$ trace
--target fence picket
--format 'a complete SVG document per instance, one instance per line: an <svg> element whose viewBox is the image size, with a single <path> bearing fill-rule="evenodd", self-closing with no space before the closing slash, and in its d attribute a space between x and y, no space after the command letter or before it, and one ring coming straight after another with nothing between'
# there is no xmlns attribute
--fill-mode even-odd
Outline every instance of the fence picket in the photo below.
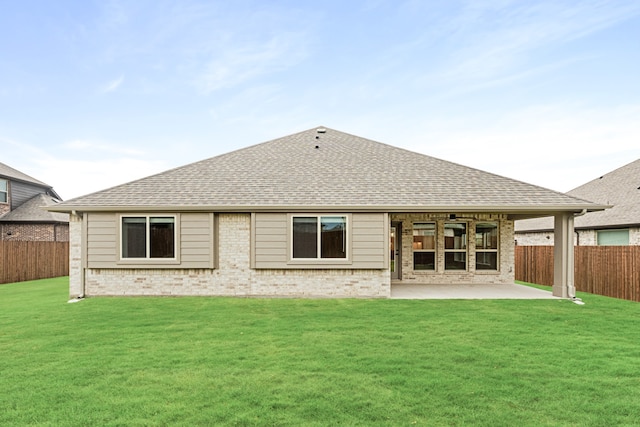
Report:
<svg viewBox="0 0 640 427"><path fill-rule="evenodd" d="M575 246L574 251L574 279L576 290L633 301L640 301L640 246ZM553 285L553 246L516 246L515 257L515 272L517 280L549 286Z"/></svg>
<svg viewBox="0 0 640 427"><path fill-rule="evenodd" d="M69 275L69 242L14 241L0 241L0 284L55 277Z"/></svg>

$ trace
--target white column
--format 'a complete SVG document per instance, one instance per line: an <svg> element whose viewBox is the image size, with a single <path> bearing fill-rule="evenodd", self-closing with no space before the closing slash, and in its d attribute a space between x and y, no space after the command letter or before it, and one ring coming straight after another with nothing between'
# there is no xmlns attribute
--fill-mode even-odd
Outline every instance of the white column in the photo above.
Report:
<svg viewBox="0 0 640 427"><path fill-rule="evenodd" d="M555 215L554 232L554 274L553 295L558 297L567 298L572 298L575 296L574 275L574 217L572 213L563 213Z"/></svg>
<svg viewBox="0 0 640 427"><path fill-rule="evenodd" d="M83 258L82 254L84 250L83 245L83 220L82 216L75 214L70 214L69 219L69 293L71 299L84 295L84 279Z"/></svg>

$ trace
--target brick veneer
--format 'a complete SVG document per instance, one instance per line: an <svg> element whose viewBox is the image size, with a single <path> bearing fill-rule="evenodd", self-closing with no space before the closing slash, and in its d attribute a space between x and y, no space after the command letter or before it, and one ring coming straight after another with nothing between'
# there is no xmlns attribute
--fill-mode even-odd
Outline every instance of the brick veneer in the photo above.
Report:
<svg viewBox="0 0 640 427"><path fill-rule="evenodd" d="M9 241L69 241L69 226L66 224L16 223L4 223L0 225L0 240Z"/></svg>

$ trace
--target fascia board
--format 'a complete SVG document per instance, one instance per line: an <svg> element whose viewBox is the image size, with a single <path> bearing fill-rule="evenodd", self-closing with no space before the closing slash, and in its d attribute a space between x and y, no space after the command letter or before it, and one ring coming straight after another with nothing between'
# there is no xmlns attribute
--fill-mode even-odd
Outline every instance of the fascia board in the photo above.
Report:
<svg viewBox="0 0 640 427"><path fill-rule="evenodd" d="M553 215L557 213L570 212L578 213L586 209L588 212L599 211L612 207L609 205L585 204L533 206L503 205L478 205L474 206L464 205L401 206L393 205L279 205L269 206L247 205L172 205L152 206L130 205L107 205L101 206L89 205L85 206L77 205L64 206L64 204L44 207L47 211L64 213L81 212L164 212L169 211L192 212L339 212L377 212L404 213L427 212L441 212L445 213L454 212L480 212L485 213L494 212L518 214L530 214L539 216L543 214Z"/></svg>

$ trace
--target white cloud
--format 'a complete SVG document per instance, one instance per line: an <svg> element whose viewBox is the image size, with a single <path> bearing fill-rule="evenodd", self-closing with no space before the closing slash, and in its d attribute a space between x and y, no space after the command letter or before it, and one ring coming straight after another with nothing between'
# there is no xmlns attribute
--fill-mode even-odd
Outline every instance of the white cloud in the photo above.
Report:
<svg viewBox="0 0 640 427"><path fill-rule="evenodd" d="M100 92L104 94L109 93L114 91L120 87L124 81L125 78L123 73L119 78L118 78L111 81L101 87Z"/></svg>
<svg viewBox="0 0 640 427"><path fill-rule="evenodd" d="M161 172L167 168L165 162L133 158L120 158L92 161L77 159L47 158L34 160L34 164L39 173L37 178L53 186L57 193L66 200L105 189Z"/></svg>
<svg viewBox="0 0 640 427"><path fill-rule="evenodd" d="M139 156L145 153L141 150L128 147L123 147L119 145L87 140L74 140L61 144L63 148L74 151L81 151L87 153L94 153L100 152L102 156L104 153L128 155L129 156Z"/></svg>
<svg viewBox="0 0 640 427"><path fill-rule="evenodd" d="M430 155L560 191L568 191L620 166L640 158L640 148L637 143L640 138L640 105L628 105L615 108L583 108L572 105L550 105L530 107L502 115L497 120L484 117L474 122L433 118L431 122L423 127L424 132L419 139L414 135L408 148Z"/></svg>
<svg viewBox="0 0 640 427"><path fill-rule="evenodd" d="M524 67L529 68L530 54L537 49L548 46L554 46L584 37L640 14L640 3L611 1L588 1L574 2L567 4L554 0L550 1L514 3L509 1L487 2L470 2L462 13L448 25L442 28L443 37L447 37L452 50L447 67L441 71L440 77L449 80L468 80L476 81L482 79L494 80L502 76L508 77L511 73ZM537 62L536 67L543 69L549 65ZM564 61L572 61L570 57Z"/></svg>
<svg viewBox="0 0 640 427"><path fill-rule="evenodd" d="M249 44L224 51L208 63L204 72L197 80L197 84L204 93L210 93L220 89L230 88L262 75L285 69L301 61L307 55L302 47L297 41L301 37L291 34L281 34L272 38L266 42Z"/></svg>
<svg viewBox="0 0 640 427"><path fill-rule="evenodd" d="M51 149L45 150L26 143L0 137L0 150L17 154L12 157L9 166L14 168L52 186L57 193L65 200L101 190L147 176L164 171L170 167L164 160L149 159L142 151L134 150L119 149L112 145L91 143L87 141L76 141ZM93 159L78 156L78 150L82 151L88 149L97 147L101 150L100 155Z"/></svg>

